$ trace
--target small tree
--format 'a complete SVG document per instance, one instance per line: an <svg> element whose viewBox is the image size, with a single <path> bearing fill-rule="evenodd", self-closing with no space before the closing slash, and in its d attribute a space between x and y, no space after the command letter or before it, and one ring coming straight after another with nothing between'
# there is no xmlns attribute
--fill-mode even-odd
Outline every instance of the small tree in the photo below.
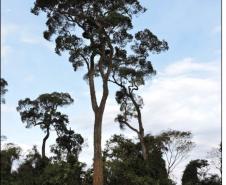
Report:
<svg viewBox="0 0 226 185"><path fill-rule="evenodd" d="M206 171L204 170L203 172L202 168L203 169L209 165L207 161L208 160L203 160L197 159L199 160L194 160L190 161L188 165L186 167L183 173L182 180L182 185L199 185L201 181L200 177L203 176L205 176Z"/></svg>
<svg viewBox="0 0 226 185"><path fill-rule="evenodd" d="M57 144L51 146L51 152L53 152L56 156L55 158L59 160L65 160L66 158L66 161L70 162L70 159L75 158L75 160L78 160L78 156L82 149L82 145L84 142L84 141L83 137L79 134L74 133L74 131L70 129L63 134L59 136L56 140L56 142Z"/></svg>
<svg viewBox="0 0 226 185"><path fill-rule="evenodd" d="M8 91L6 88L6 87L8 84L6 80L2 78L0 80L0 86L1 90L0 93L1 99L1 103L5 103L5 101L4 96L7 91Z"/></svg>
<svg viewBox="0 0 226 185"><path fill-rule="evenodd" d="M186 132L173 130L169 130L162 133L158 136L159 138L163 143L163 149L162 147L163 154L166 160L167 169L167 173L169 177L170 176L177 165L188 156L189 152L192 150L195 145L194 144L191 140L192 136L191 132Z"/></svg>
<svg viewBox="0 0 226 185"><path fill-rule="evenodd" d="M53 127L57 133L59 135L63 133L67 130L66 125L69 121L67 115L63 114L57 110L58 107L62 107L69 104L73 103L73 99L71 97L68 93L62 93L54 92L50 94L44 94L40 95L37 99L33 100L31 100L28 98L19 101L18 104L17 110L20 114L22 122L26 122L26 128L29 128L33 126L39 126L46 134L44 138L43 137L42 148L42 158L45 158L45 148L47 139L49 138L50 132L51 127Z"/></svg>

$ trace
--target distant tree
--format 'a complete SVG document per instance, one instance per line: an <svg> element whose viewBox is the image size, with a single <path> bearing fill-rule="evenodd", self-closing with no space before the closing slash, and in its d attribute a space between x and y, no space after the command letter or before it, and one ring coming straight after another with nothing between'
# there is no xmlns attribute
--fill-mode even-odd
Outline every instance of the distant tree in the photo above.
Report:
<svg viewBox="0 0 226 185"><path fill-rule="evenodd" d="M190 161L188 165L186 167L183 173L182 180L182 185L200 185L201 181L200 176L205 176L205 175L201 169L208 166L208 164L207 160L203 160L197 159L199 160L194 160ZM201 170L201 173L198 171Z"/></svg>
<svg viewBox="0 0 226 185"><path fill-rule="evenodd" d="M182 178L182 185L221 185L221 178L217 175L208 173L209 169L209 165L207 160L203 160L197 159L199 160L193 160L189 162L184 171Z"/></svg>
<svg viewBox="0 0 226 185"><path fill-rule="evenodd" d="M218 147L219 148L214 148L209 152L207 157L209 158L211 164L219 171L220 175L222 175L222 143L220 143Z"/></svg>
<svg viewBox="0 0 226 185"><path fill-rule="evenodd" d="M133 185L146 185L153 184L169 185L173 184L171 180L168 179L165 166L165 162L162 158L161 151L161 147L158 146L158 142L155 140L153 136L145 137L146 141L150 158L145 161L144 162L142 154L140 151L140 143L134 143L131 139L127 139L120 135L114 135L107 143L106 147L104 151L105 167L105 184L108 185L126 184Z"/></svg>
<svg viewBox="0 0 226 185"><path fill-rule="evenodd" d="M23 185L27 184L38 185L42 183L42 179L40 177L46 165L44 162L46 163L47 162L43 160L41 154L38 152L37 147L38 146L33 146L32 150L24 157L23 162L19 165L18 169L14 172L15 180L14 180L16 185Z"/></svg>
<svg viewBox="0 0 226 185"><path fill-rule="evenodd" d="M58 160L65 160L68 162L70 162L70 158L71 159L75 158L76 162L78 160L78 156L82 149L82 145L84 142L84 141L83 137L79 134L75 134L73 130L70 129L63 134L59 136L56 140L56 144L52 145L51 148L51 152L52 152L57 156L53 157Z"/></svg>
<svg viewBox="0 0 226 185"><path fill-rule="evenodd" d="M51 127L53 127L57 133L59 135L63 133L67 130L66 125L69 121L67 115L61 113L61 112L57 111L58 107L62 107L66 105L69 105L73 103L73 99L71 97L68 93L62 93L54 92L50 94L48 94L48 93L40 95L37 99L33 100L32 100L28 98L19 101L18 104L17 110L20 114L22 122L26 122L26 128L29 128L33 126L39 126L46 134L44 138L43 137L42 148L42 157L44 158L46 157L45 152L45 148L47 139L49 138L50 132Z"/></svg>
<svg viewBox="0 0 226 185"><path fill-rule="evenodd" d="M173 130L169 130L164 132L163 132L158 136L159 138L163 143L163 146L165 147L162 148L163 154L166 160L167 170L167 174L170 176L177 165L188 156L189 152L192 150L195 145L194 144L191 140L192 136L192 133L190 132L186 132Z"/></svg>
<svg viewBox="0 0 226 185"><path fill-rule="evenodd" d="M13 162L16 160L18 160L21 154L21 148L17 146L12 143L6 143L1 150L0 154L1 154L0 160L1 176L1 185L9 185L13 181L13 177L11 171L12 173Z"/></svg>
<svg viewBox="0 0 226 185"><path fill-rule="evenodd" d="M41 184L44 185L81 185L82 181L82 177L84 173L83 171L84 165L85 164L78 162L78 161L72 164L63 161L59 161L57 162L49 163L45 168L40 178L41 178Z"/></svg>
<svg viewBox="0 0 226 185"><path fill-rule="evenodd" d="M6 87L8 84L6 80L2 78L0 80L0 86L1 90L0 93L1 99L1 103L5 103L5 101L4 96L7 91L8 91L6 88Z"/></svg>
<svg viewBox="0 0 226 185"><path fill-rule="evenodd" d="M57 139L57 143L55 149L57 149L57 154L62 153L57 157L52 158L43 160L42 157L38 151L35 145L30 152L26 156L21 163L16 171L11 174L13 181L12 185L41 185L39 184L46 185L81 185L85 175L86 174L84 170L85 164L78 161L78 154L81 150L81 144L83 143L83 139L81 135L77 134L70 130L68 132L64 133L59 140L60 135ZM61 157L65 155L68 157ZM65 133L68 137L65 137ZM63 141L60 139L64 138ZM71 139L69 136L72 136ZM56 152L56 150L53 151Z"/></svg>
<svg viewBox="0 0 226 185"><path fill-rule="evenodd" d="M55 35L56 51L59 54L65 50L69 52L69 60L72 64L75 71L80 67L85 65L87 70L85 74L85 79L88 79L89 85L92 108L94 113L94 164L93 185L103 185L103 166L101 145L102 121L106 103L109 92L108 84L110 76L115 67L114 63L122 63L134 69L140 65L149 66L145 64L151 62L147 59L149 51L156 50L160 51L168 48L167 42L158 40L156 36L149 31L142 31L135 34L135 39L129 31L133 28L132 19L134 15L145 12L145 8L141 6L138 0L117 0L113 1L105 0L90 1L84 0L73 1L65 0L56 1L36 0L32 12L36 15L42 11L46 13L47 17L47 31L44 32L44 36L48 41ZM100 77L102 86L102 95L98 104L95 85L95 77ZM125 48L132 47L131 55L128 55ZM122 52L125 55L122 57Z"/></svg>

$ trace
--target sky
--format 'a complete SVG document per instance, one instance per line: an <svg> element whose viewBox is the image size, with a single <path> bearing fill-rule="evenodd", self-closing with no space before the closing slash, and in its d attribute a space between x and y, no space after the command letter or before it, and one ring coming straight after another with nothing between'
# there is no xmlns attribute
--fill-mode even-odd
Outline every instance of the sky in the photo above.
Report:
<svg viewBox="0 0 226 185"><path fill-rule="evenodd" d="M179 181L184 167L190 159L206 158L207 152L220 143L221 135L221 121L220 117L221 105L221 7L221 0L189 0L185 1L177 0L166 1L160 0L144 1L140 2L148 9L146 13L137 17L133 21L135 31L148 28L161 39L167 40L169 47L169 51L149 57L157 71L157 75L148 81L139 92L144 99L144 107L142 111L145 133L158 134L163 130L174 129L185 131L191 131L193 135L193 140L196 144L195 148L190 154L189 158L180 165L174 173L175 179ZM66 54L59 56L54 53L54 42L48 42L42 37L45 27L45 15L35 16L29 12L35 0L1 0L1 77L5 78L9 84L6 96L6 104L1 105L1 134L7 136L7 142L14 142L26 150L31 148L33 144L40 147L44 133L38 128L26 129L16 109L18 100L28 97L32 99L43 93L60 92L69 92L75 100L74 104L62 109L63 112L69 115L70 127L85 138L85 146L79 158L88 164L92 164L93 150L92 146L93 140L93 117L87 83L83 79L84 69L74 72ZM106 140L114 134L122 134L130 138L136 138L135 134L128 130L121 131L114 119L119 110L114 98L115 90L112 86L106 106L103 123L103 147ZM55 140L55 135L52 131L47 145L53 144ZM97 94L102 92L98 90Z"/></svg>

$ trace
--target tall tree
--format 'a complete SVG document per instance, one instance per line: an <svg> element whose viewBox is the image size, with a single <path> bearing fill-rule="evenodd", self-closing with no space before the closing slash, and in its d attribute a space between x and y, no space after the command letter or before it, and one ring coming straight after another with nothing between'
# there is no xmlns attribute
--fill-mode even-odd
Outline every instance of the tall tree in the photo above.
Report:
<svg viewBox="0 0 226 185"><path fill-rule="evenodd" d="M63 133L67 130L66 125L69 121L67 115L61 113L61 112L57 111L58 107L62 107L66 105L72 104L74 100L71 97L68 93L62 93L54 92L50 94L48 94L48 93L40 95L37 99L33 100L32 100L28 98L19 101L18 104L17 110L20 114L22 122L26 122L26 128L29 128L33 126L39 126L46 134L44 138L43 137L42 148L42 157L44 158L46 157L45 152L45 148L47 139L49 138L50 132L51 127L53 127L57 133L58 135Z"/></svg>
<svg viewBox="0 0 226 185"><path fill-rule="evenodd" d="M5 96L5 94L8 90L7 91L6 87L8 84L6 80L2 78L0 80L0 89L1 87L0 93L1 99L1 103L5 103L4 94Z"/></svg>
<svg viewBox="0 0 226 185"><path fill-rule="evenodd" d="M167 168L167 172L169 176L170 176L175 168L182 160L186 158L195 145L194 144L191 140L192 136L192 134L191 132L187 132L174 130L170 130L163 132L158 136L159 138L163 143L164 147L162 148L163 154L166 160Z"/></svg>
<svg viewBox="0 0 226 185"><path fill-rule="evenodd" d="M145 80L156 74L151 62L147 60L151 52L152 53L158 54L162 51L168 50L168 44L164 41L159 41L157 37L149 30L145 29L144 31L140 31L135 34L135 38L136 40L134 45L132 45L132 49L134 52L134 54L128 56L126 50L120 48L116 48L116 57L113 59L115 60L113 70L111 77L109 81L117 85L121 89L116 92L116 101L120 104L120 108L121 114L118 115L116 119L119 123L121 128L125 128L123 127L126 126L137 133L141 143L143 156L144 160L147 160L147 151L144 140L144 130L141 111L143 105L143 101L142 97L135 94L135 91L138 91L140 86L145 84ZM138 123L138 129L135 128L131 123L132 118L136 119Z"/></svg>
<svg viewBox="0 0 226 185"><path fill-rule="evenodd" d="M165 41L159 41L156 36L152 35L146 38L146 35L140 37L135 35L135 39L129 32L133 27L132 22L133 15L145 12L146 8L142 7L138 0L117 0L113 1L107 0L99 0L95 1L83 0L47 0L36 0L32 12L37 15L42 11L46 13L47 17L47 29L44 33L44 37L49 41L55 34L56 52L59 54L64 51L68 51L70 56L69 59L73 66L75 71L80 67L85 65L87 70L84 78L88 79L92 107L94 114L94 165L93 185L103 185L103 166L101 145L102 123L103 116L107 99L109 94L108 81L114 67L114 63L122 63L131 61L132 64L139 66L141 59L144 64L149 62L147 59L146 55L149 50L153 48L159 48L159 50L166 47L167 45ZM95 77L100 77L103 89L102 90L102 95L98 104L96 93ZM134 54L129 56L127 54L125 48L131 47ZM123 59L119 53L126 52Z"/></svg>

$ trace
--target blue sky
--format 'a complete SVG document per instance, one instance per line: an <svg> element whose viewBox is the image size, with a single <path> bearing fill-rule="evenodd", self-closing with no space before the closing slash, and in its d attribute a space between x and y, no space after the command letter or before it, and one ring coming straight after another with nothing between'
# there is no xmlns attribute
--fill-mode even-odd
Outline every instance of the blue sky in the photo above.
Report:
<svg viewBox="0 0 226 185"><path fill-rule="evenodd" d="M189 0L185 1L177 0L165 1L161 0L143 1L144 6L148 8L146 13L134 19L134 27L135 31L148 28L160 38L167 41L170 49L164 53L149 57L157 71L157 76L147 83L145 87L141 90L141 94L144 98L145 102L143 113L146 133L150 132L156 134L165 129L170 128L193 131L197 148L190 158L204 157L207 151L220 142L220 69L221 55L220 50L221 8L220 0ZM92 157L92 147L93 119L90 102L87 83L82 80L84 74L82 69L75 73L67 59L67 55L59 56L54 53L54 45L43 39L42 33L45 29L45 17L31 15L30 10L33 4L33 0L1 0L1 68L2 76L9 82L6 104L2 105L1 132L8 137L7 141L17 143L27 149L34 144L40 145L44 134L37 128L25 129L16 110L18 100L28 97L35 98L40 94L54 91L69 92L75 100L74 105L61 110L69 115L71 126L75 131L82 134L86 140L87 146L82 154L81 159L88 159L90 165ZM123 133L129 137L136 136L128 131L120 131L117 124L113 122L114 117L119 109L114 101L114 92L111 92L105 112L103 132L103 141L115 133ZM54 137L50 137L48 144L54 143ZM176 175L178 179L180 172L181 167Z"/></svg>

